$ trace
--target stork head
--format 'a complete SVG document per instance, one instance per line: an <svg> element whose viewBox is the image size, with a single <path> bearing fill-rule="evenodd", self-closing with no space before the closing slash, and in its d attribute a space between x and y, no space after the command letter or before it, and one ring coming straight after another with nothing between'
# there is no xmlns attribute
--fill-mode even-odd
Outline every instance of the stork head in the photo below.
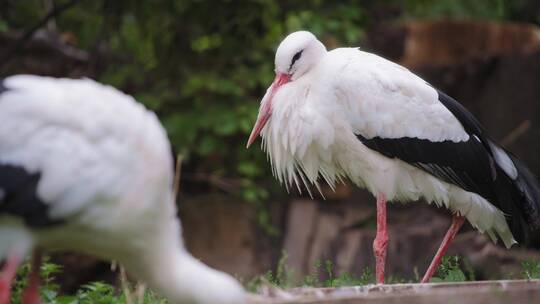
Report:
<svg viewBox="0 0 540 304"><path fill-rule="evenodd" d="M292 81L293 81L299 78L309 71L321 58L326 52L325 46L311 33L307 31L299 31L290 34L281 42L276 52L275 59L275 69L276 75L288 75Z"/></svg>
<svg viewBox="0 0 540 304"><path fill-rule="evenodd" d="M276 76L266 95L263 98L259 112L258 118L248 140L247 147L250 146L260 133L271 116L272 112L272 100L276 92L284 85L290 82L293 82L304 75L320 61L327 51L324 45L311 33L307 31L298 31L288 35L280 44L276 52L275 59L275 70Z"/></svg>

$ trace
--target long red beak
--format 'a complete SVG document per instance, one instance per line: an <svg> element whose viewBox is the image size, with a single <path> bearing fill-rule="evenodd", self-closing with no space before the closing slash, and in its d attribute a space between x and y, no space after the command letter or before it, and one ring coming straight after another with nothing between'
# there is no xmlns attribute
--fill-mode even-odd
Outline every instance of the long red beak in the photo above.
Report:
<svg viewBox="0 0 540 304"><path fill-rule="evenodd" d="M275 78L270 88L269 95L267 99L264 97L260 107L258 117L256 122L249 137L246 147L247 149L253 143L262 130L269 119L272 113L272 100L275 94L281 86L291 81L291 75L278 73Z"/></svg>

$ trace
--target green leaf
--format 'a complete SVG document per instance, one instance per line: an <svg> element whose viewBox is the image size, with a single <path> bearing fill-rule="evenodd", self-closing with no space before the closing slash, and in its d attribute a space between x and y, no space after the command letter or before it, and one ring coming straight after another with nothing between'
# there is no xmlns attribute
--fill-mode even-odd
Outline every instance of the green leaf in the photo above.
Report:
<svg viewBox="0 0 540 304"><path fill-rule="evenodd" d="M239 173L248 177L255 177L260 175L262 171L258 163L251 161L243 161L238 164L238 169Z"/></svg>

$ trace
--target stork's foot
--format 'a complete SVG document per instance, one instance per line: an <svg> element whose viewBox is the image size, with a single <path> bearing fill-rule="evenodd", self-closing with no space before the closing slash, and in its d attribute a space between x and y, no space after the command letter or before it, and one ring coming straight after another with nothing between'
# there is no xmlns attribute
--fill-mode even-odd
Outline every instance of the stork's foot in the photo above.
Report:
<svg viewBox="0 0 540 304"><path fill-rule="evenodd" d="M373 243L373 249L376 262L376 280L378 284L384 284L385 268L385 264L387 252L388 236L386 221L386 200L384 194L379 194L377 198L377 232L376 237Z"/></svg>
<svg viewBox="0 0 540 304"><path fill-rule="evenodd" d="M0 304L9 304L11 299L11 286L14 279L16 275L17 269L20 263L21 259L19 255L13 253L9 255L3 267L2 271L0 275Z"/></svg>
<svg viewBox="0 0 540 304"><path fill-rule="evenodd" d="M41 304L39 289L40 285L40 268L42 259L42 255L40 250L35 250L32 259L31 272L28 279L28 285L23 292L22 297L22 304Z"/></svg>
<svg viewBox="0 0 540 304"><path fill-rule="evenodd" d="M436 254L426 272L421 282L422 283L426 283L430 281L432 277L435 273L441 262L442 258L445 254L451 242L455 237L461 227L464 223L465 219L464 216L454 215L452 219L452 223L447 232Z"/></svg>

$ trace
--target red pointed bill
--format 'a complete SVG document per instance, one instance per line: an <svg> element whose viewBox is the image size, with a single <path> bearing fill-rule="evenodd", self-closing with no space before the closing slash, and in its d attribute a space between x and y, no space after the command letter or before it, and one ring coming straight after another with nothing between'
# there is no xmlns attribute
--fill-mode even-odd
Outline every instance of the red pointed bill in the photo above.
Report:
<svg viewBox="0 0 540 304"><path fill-rule="evenodd" d="M291 81L291 75L278 73L275 78L270 88L268 99L263 101L260 108L257 120L253 128L248 140L246 147L247 149L253 143L260 133L268 121L271 116L272 112L272 101L274 96L281 86Z"/></svg>

